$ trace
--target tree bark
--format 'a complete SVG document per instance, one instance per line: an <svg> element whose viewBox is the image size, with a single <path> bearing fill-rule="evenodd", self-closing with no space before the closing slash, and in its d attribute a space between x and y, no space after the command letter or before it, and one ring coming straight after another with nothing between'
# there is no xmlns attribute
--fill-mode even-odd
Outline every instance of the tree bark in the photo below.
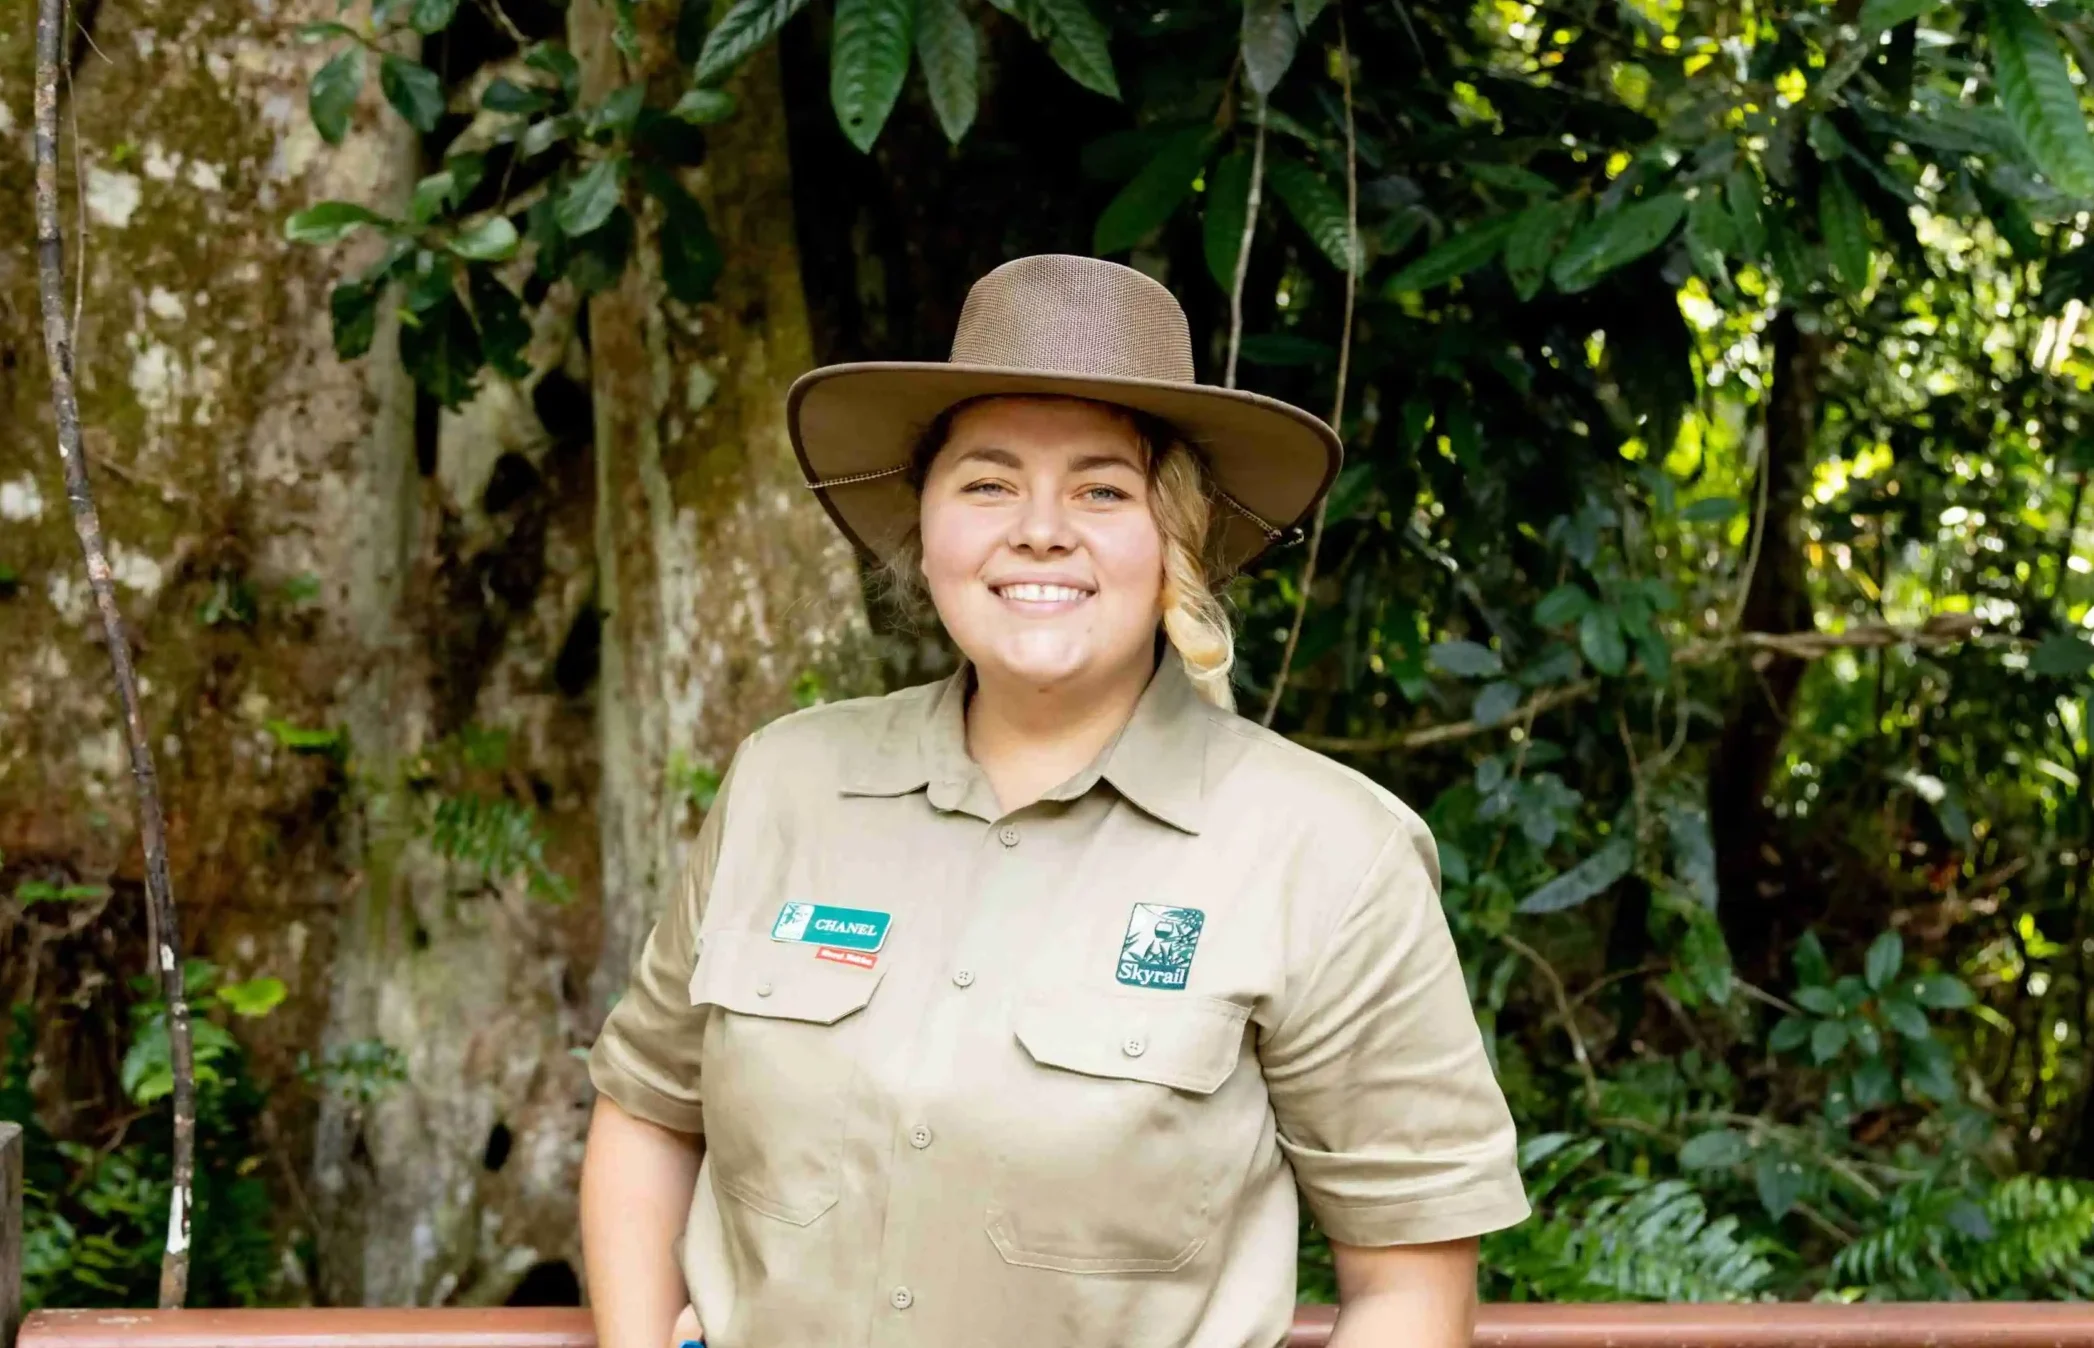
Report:
<svg viewBox="0 0 2094 1348"><path fill-rule="evenodd" d="M1709 809L1718 880L1720 922L1738 968L1752 978L1766 977L1778 955L1820 913L1806 893L1785 884L1778 822L1766 798L1807 662L1769 651L1749 651L1739 658L1738 681L1710 769ZM1783 309L1770 326L1774 370L1765 415L1760 490L1763 502L1753 522L1757 540L1738 625L1743 631L1798 632L1815 627L1803 550L1802 513L1812 468L1825 338L1799 324L1793 310Z"/></svg>

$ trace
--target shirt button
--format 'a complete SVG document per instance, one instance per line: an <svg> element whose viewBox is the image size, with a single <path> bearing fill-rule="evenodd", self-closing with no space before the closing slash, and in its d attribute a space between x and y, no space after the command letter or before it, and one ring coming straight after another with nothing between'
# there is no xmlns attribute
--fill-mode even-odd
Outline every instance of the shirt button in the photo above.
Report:
<svg viewBox="0 0 2094 1348"><path fill-rule="evenodd" d="M952 983L961 988L966 988L971 986L975 979L973 971L966 969L959 969L952 976Z"/></svg>
<svg viewBox="0 0 2094 1348"><path fill-rule="evenodd" d="M755 991L759 997L768 997L773 994L774 988L770 982L761 982L756 986Z"/></svg>
<svg viewBox="0 0 2094 1348"><path fill-rule="evenodd" d="M1122 1047L1125 1054L1130 1057L1139 1057L1145 1052L1146 1044L1142 1036L1129 1036L1123 1043Z"/></svg>
<svg viewBox="0 0 2094 1348"><path fill-rule="evenodd" d="M913 1303L913 1294L905 1287L896 1287L893 1291L890 1298L891 1304L898 1310L907 1310Z"/></svg>
<svg viewBox="0 0 2094 1348"><path fill-rule="evenodd" d="M1019 830L1013 825L1005 825L998 831L998 837L1003 846L1007 848L1013 848L1019 843Z"/></svg>
<svg viewBox="0 0 2094 1348"><path fill-rule="evenodd" d="M910 1135L910 1142L917 1149L925 1149L931 1144L932 1136L931 1130L927 1126L919 1124L912 1129Z"/></svg>

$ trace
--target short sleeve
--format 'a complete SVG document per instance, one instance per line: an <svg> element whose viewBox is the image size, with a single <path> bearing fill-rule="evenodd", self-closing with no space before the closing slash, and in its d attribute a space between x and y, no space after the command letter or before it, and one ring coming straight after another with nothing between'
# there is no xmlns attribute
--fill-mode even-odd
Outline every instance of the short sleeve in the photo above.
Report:
<svg viewBox="0 0 2094 1348"><path fill-rule="evenodd" d="M700 1076L704 1008L690 1005L688 987L695 963L695 937L701 925L729 811L734 779L741 756L738 750L691 847L668 906L651 931L625 991L610 1012L588 1058L592 1084L631 1115L682 1133L702 1134Z"/></svg>
<svg viewBox="0 0 2094 1348"><path fill-rule="evenodd" d="M1387 1246L1462 1238L1513 1225L1530 1213L1518 1170L1514 1124L1485 1052L1456 949L1438 898L1436 850L1427 828L1412 816L1397 826L1333 925L1297 998L1259 1047L1281 1146L1309 1208L1327 1235L1348 1245Z"/></svg>

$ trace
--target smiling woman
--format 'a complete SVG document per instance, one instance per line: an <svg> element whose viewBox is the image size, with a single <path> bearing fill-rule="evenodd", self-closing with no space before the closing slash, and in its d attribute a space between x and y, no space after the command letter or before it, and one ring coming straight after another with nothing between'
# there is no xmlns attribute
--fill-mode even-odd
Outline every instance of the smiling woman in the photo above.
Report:
<svg viewBox="0 0 2094 1348"><path fill-rule="evenodd" d="M1229 710L1230 631L1211 589L1312 507L1336 466L1336 437L1299 410L1194 383L1184 319L1168 291L1135 271L1086 258L1020 258L976 284L949 365L828 368L803 377L788 404L803 465L839 526L906 586L922 585L965 662L945 683L816 708L772 722L742 744L704 824L682 888L591 1053L599 1100L584 1168L582 1233L603 1348L661 1348L673 1324L701 1326L719 1344L1118 1345L1122 1348L1275 1348L1288 1337L1303 1197L1332 1242L1342 1308L1333 1344L1467 1348L1479 1235L1525 1216L1510 1117L1493 1078L1439 898L1432 835L1393 795Z"/></svg>

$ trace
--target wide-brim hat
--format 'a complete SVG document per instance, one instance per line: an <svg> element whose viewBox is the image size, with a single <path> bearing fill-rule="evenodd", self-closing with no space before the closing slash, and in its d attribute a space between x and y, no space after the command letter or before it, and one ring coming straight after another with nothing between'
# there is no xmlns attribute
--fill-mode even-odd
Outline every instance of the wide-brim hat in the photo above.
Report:
<svg viewBox="0 0 2094 1348"><path fill-rule="evenodd" d="M1107 402L1162 418L1203 455L1221 502L1212 560L1227 576L1276 543L1294 537L1339 470L1343 450L1337 434L1317 416L1268 396L1196 383L1187 318L1170 290L1139 271L1110 262L1074 255L1035 255L1012 260L978 279L967 295L947 362L858 362L820 367L796 379L787 396L788 431L806 480L842 532L875 562L890 560L917 523L919 501L904 477L917 440L940 415L960 402L987 395L1062 395Z"/></svg>

